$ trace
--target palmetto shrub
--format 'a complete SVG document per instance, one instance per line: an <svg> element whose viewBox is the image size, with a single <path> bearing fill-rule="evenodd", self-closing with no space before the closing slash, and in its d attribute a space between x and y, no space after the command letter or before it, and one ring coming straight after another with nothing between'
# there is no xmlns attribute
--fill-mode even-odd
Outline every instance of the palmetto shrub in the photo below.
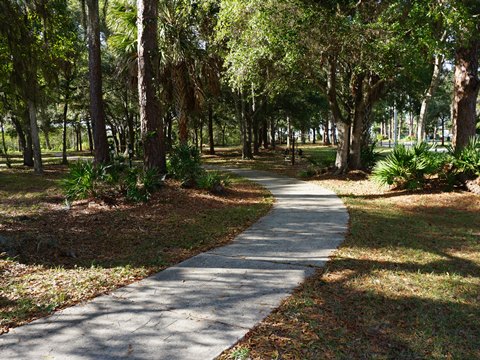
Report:
<svg viewBox="0 0 480 360"><path fill-rule="evenodd" d="M396 146L391 153L385 159L378 162L373 171L373 178L384 185L392 185L397 188L404 189L415 189L423 186L427 176L438 172L444 163L444 155L431 152L431 146L426 143L419 143L411 148L407 148L403 145Z"/></svg>
<svg viewBox="0 0 480 360"><path fill-rule="evenodd" d="M230 178L228 176L224 175L217 171L212 171L208 172L204 172L197 180L197 185L199 188L207 190L213 193L222 193L226 187L230 186L231 182Z"/></svg>
<svg viewBox="0 0 480 360"><path fill-rule="evenodd" d="M451 162L453 166L453 171L459 175L462 175L468 178L472 177L476 177L480 176L480 140L474 137L469 140L469 142L463 149L455 151L452 147L449 147L449 153L451 157Z"/></svg>
<svg viewBox="0 0 480 360"><path fill-rule="evenodd" d="M181 144L173 149L169 160L168 173L174 178L180 180L185 183L190 183L194 185L202 174L203 170L201 167L200 155L199 150L192 146Z"/></svg>
<svg viewBox="0 0 480 360"><path fill-rule="evenodd" d="M149 200L152 194L160 187L163 182L156 169L143 170L136 168L130 168L116 164L104 165L95 165L91 162L87 161L79 161L72 164L69 172L62 182L62 186L67 202L83 199L99 199L115 203L118 199L123 198L128 201L137 202Z"/></svg>
<svg viewBox="0 0 480 360"><path fill-rule="evenodd" d="M66 177L62 180L61 184L67 201L71 201L80 199L95 198L100 189L102 179L105 180L106 174L105 166L100 165L95 167L92 162L86 161L79 161L74 163L70 166L70 170Z"/></svg>

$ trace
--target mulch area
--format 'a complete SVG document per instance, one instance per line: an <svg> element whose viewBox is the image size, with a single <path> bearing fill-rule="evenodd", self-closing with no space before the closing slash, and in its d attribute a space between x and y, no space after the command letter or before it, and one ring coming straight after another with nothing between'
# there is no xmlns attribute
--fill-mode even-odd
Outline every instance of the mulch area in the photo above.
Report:
<svg viewBox="0 0 480 360"><path fill-rule="evenodd" d="M147 204L120 203L112 206L89 200L77 201L68 209L57 183L65 170L60 167L47 167L45 176L39 181L29 173L18 171L10 172L26 183L22 191L12 191L12 186L0 185L0 236L9 239L11 253L0 255L0 334L13 326L17 326L61 308L80 302L142 278L204 251L227 243L269 210L271 203L268 192L254 183L234 180L232 185L223 196L213 195L206 191L193 189L182 189L177 181L168 180Z"/></svg>

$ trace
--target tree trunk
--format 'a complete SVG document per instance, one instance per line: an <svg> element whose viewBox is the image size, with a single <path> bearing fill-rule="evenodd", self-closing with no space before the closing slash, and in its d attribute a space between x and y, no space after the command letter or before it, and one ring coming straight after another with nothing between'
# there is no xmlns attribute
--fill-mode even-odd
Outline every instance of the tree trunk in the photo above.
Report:
<svg viewBox="0 0 480 360"><path fill-rule="evenodd" d="M209 104L208 107L208 124L209 144L209 153L210 155L214 155L215 154L214 143L213 122L213 108L211 104Z"/></svg>
<svg viewBox="0 0 480 360"><path fill-rule="evenodd" d="M65 102L63 112L63 126L62 147L62 164L66 165L68 163L67 156L67 123L68 103L68 94L69 93L65 94Z"/></svg>
<svg viewBox="0 0 480 360"><path fill-rule="evenodd" d="M83 151L82 144L82 129L81 124L82 123L78 122L78 139L79 147L79 151Z"/></svg>
<svg viewBox="0 0 480 360"><path fill-rule="evenodd" d="M434 66L431 81L429 86L423 98L422 102L419 116L417 124L417 142L422 142L425 138L425 130L426 118L429 104L438 86L440 79L440 75L443 63L443 56L437 53L434 58Z"/></svg>
<svg viewBox="0 0 480 360"><path fill-rule="evenodd" d="M276 145L275 130L275 120L272 118L271 117L270 124L270 137L271 137L270 141L272 149L275 149Z"/></svg>
<svg viewBox="0 0 480 360"><path fill-rule="evenodd" d="M48 129L44 129L43 132L45 139L45 145L48 150L51 150L52 149L51 146L49 134L49 130Z"/></svg>
<svg viewBox="0 0 480 360"><path fill-rule="evenodd" d="M287 148L290 149L291 145L291 141L292 131L290 118L291 117L287 116Z"/></svg>
<svg viewBox="0 0 480 360"><path fill-rule="evenodd" d="M476 135L476 104L480 83L478 76L478 72L479 62L478 58L479 54L480 40L474 38L467 47L461 47L456 49L455 56L454 91L452 116L453 130L453 145L456 150L464 148L468 143L470 139Z"/></svg>
<svg viewBox="0 0 480 360"><path fill-rule="evenodd" d="M39 174L43 173L43 168L42 163L40 142L39 135L37 120L36 115L36 107L33 101L29 99L27 102L29 115L31 136L32 136L33 153L34 163L34 169L35 173Z"/></svg>
<svg viewBox="0 0 480 360"><path fill-rule="evenodd" d="M162 119L160 112L160 105L155 85L155 78L157 78L158 68L158 53L157 30L158 6L157 1L141 0L137 0L138 54L138 84L140 111L141 134L144 148L144 164L147 169L157 169L162 173L166 173L166 165L165 148Z"/></svg>
<svg viewBox="0 0 480 360"><path fill-rule="evenodd" d="M30 162L28 161L26 149L27 149L27 142L26 138L25 133L20 122L16 117L12 116L11 119L12 123L13 123L18 136L19 146L19 150L22 152L23 156L23 164L27 166L33 166L33 159L34 158L30 157L31 161Z"/></svg>
<svg viewBox="0 0 480 360"><path fill-rule="evenodd" d="M349 142L349 137L350 127L346 124L342 122L336 123L336 126L338 131L337 148L335 164L337 174L338 173L345 173L348 169Z"/></svg>
<svg viewBox="0 0 480 360"><path fill-rule="evenodd" d="M108 162L109 158L107 138L105 122L105 115L102 94L102 76L101 61L100 38L98 4L98 0L87 0L88 10L88 39L89 61L90 100L90 112L93 130L94 148L94 161L98 164Z"/></svg>
<svg viewBox="0 0 480 360"><path fill-rule="evenodd" d="M269 145L268 134L268 122L266 117L264 117L262 121L262 133L261 131L263 145L264 149L268 149Z"/></svg>
<svg viewBox="0 0 480 360"><path fill-rule="evenodd" d="M33 146L32 136L31 134L30 125L28 125L26 129L26 147L24 151L24 165L31 167L34 167ZM27 111L27 116L28 116L28 112ZM29 121L28 117L27 120L28 121Z"/></svg>
<svg viewBox="0 0 480 360"><path fill-rule="evenodd" d="M0 129L1 133L3 150L6 160L6 166L11 169L11 165L5 140L4 127L4 122L3 118L0 118Z"/></svg>
<svg viewBox="0 0 480 360"><path fill-rule="evenodd" d="M312 143L315 144L316 144L316 129L314 126L312 129L313 132L312 137Z"/></svg>
<svg viewBox="0 0 480 360"><path fill-rule="evenodd" d="M260 143L259 145L260 140L259 131L259 125L258 116L253 116L253 113L252 115L252 120L253 144L253 155L259 155L259 151Z"/></svg>
<svg viewBox="0 0 480 360"><path fill-rule="evenodd" d="M186 78L186 66L183 62L174 67L173 71L174 77L174 93L175 97L177 114L179 133L179 140L181 144L188 144L188 88Z"/></svg>
<svg viewBox="0 0 480 360"><path fill-rule="evenodd" d="M172 134L172 125L173 120L172 117L172 113L169 111L168 110L166 114L167 128L167 146L168 150L171 150L173 145Z"/></svg>
<svg viewBox="0 0 480 360"><path fill-rule="evenodd" d="M329 122L328 118L327 118L324 123L324 137L323 141L324 145L331 145L330 135Z"/></svg>
<svg viewBox="0 0 480 360"><path fill-rule="evenodd" d="M252 136L252 127L250 113L247 109L247 106L243 93L240 93L239 99L236 100L237 106L237 116L240 122L241 131L242 137L242 159L253 159L252 148L251 144Z"/></svg>
<svg viewBox="0 0 480 360"><path fill-rule="evenodd" d="M90 123L90 120L87 116L86 120L87 130L89 145L89 150L91 154L93 151L93 140L92 131Z"/></svg>

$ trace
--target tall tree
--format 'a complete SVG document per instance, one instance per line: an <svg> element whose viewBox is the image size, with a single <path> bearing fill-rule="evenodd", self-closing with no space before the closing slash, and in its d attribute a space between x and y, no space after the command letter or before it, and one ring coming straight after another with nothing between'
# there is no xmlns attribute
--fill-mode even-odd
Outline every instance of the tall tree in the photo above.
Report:
<svg viewBox="0 0 480 360"><path fill-rule="evenodd" d="M108 162L109 158L105 119L105 115L102 91L101 45L100 40L100 32L99 11L98 0L86 0L88 9L87 24L89 59L90 102L90 116L92 123L94 143L94 159L95 163L104 163Z"/></svg>
<svg viewBox="0 0 480 360"><path fill-rule="evenodd" d="M164 132L155 80L158 73L158 44L157 40L158 6L158 0L137 0L138 53L138 86L140 111L141 133L144 150L144 159L145 167L150 169L154 168L163 173L166 171Z"/></svg>
<svg viewBox="0 0 480 360"><path fill-rule="evenodd" d="M480 80L478 75L480 46L480 2L472 0L455 1L462 16L458 21L459 27L456 35L455 58L454 85L452 111L453 133L453 144L456 149L460 149L467 145L470 138L475 136L476 132L476 106L478 94L480 87Z"/></svg>

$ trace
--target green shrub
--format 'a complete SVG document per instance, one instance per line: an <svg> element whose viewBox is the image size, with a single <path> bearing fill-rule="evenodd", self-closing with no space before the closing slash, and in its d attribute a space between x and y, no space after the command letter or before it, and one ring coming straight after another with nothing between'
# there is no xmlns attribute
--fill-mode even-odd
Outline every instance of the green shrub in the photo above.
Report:
<svg viewBox="0 0 480 360"><path fill-rule="evenodd" d="M93 198L107 200L105 199L115 200L122 197L129 201L135 202L148 201L153 194L163 182L156 169L145 170L141 170L137 168L129 168L121 164L100 165L94 166L92 162L84 161L75 162L70 168L70 172L62 182L63 191L68 202L75 200Z"/></svg>
<svg viewBox="0 0 480 360"><path fill-rule="evenodd" d="M61 184L67 201L71 201L79 199L95 198L99 190L99 184L105 176L106 171L105 167L101 166L95 167L92 162L86 161L79 161L74 163L70 166L70 170L66 178L62 180Z"/></svg>
<svg viewBox="0 0 480 360"><path fill-rule="evenodd" d="M403 145L399 145L393 149L392 153L388 155L386 159L378 162L373 171L374 179L383 184L393 185L398 188L416 189L423 186L426 179L426 175L430 175L438 172L443 165L444 161L441 154L435 153L430 151L432 147L426 143L419 143L411 148L407 148Z"/></svg>
<svg viewBox="0 0 480 360"><path fill-rule="evenodd" d="M449 147L449 153L451 157L451 161L453 166L453 171L468 178L473 177L480 176L480 140L474 137L472 137L469 142L464 148L460 150L454 151L452 147Z"/></svg>
<svg viewBox="0 0 480 360"><path fill-rule="evenodd" d="M307 169L299 171L298 176L301 178L307 179L317 175L317 171L315 167L313 166L308 166Z"/></svg>
<svg viewBox="0 0 480 360"><path fill-rule="evenodd" d="M160 177L158 172L156 169L140 170L137 168L131 168L126 174L124 182L124 191L125 197L128 201L137 202L145 202L149 200L154 192L162 185L163 181Z"/></svg>
<svg viewBox="0 0 480 360"><path fill-rule="evenodd" d="M214 193L222 193L225 189L227 187L231 185L231 181L228 176L224 175L217 171L212 171L208 172L205 172L197 178L197 185L199 188L207 190Z"/></svg>
<svg viewBox="0 0 480 360"><path fill-rule="evenodd" d="M362 146L361 151L361 160L362 164L367 170L371 170L382 156L379 152L375 150L377 144L378 143L374 142L371 144L366 146Z"/></svg>
<svg viewBox="0 0 480 360"><path fill-rule="evenodd" d="M195 147L186 145L179 145L173 149L168 164L169 165L168 172L174 178L180 180L185 183L190 182L195 184L200 176L202 175L203 171L201 167L200 153Z"/></svg>

